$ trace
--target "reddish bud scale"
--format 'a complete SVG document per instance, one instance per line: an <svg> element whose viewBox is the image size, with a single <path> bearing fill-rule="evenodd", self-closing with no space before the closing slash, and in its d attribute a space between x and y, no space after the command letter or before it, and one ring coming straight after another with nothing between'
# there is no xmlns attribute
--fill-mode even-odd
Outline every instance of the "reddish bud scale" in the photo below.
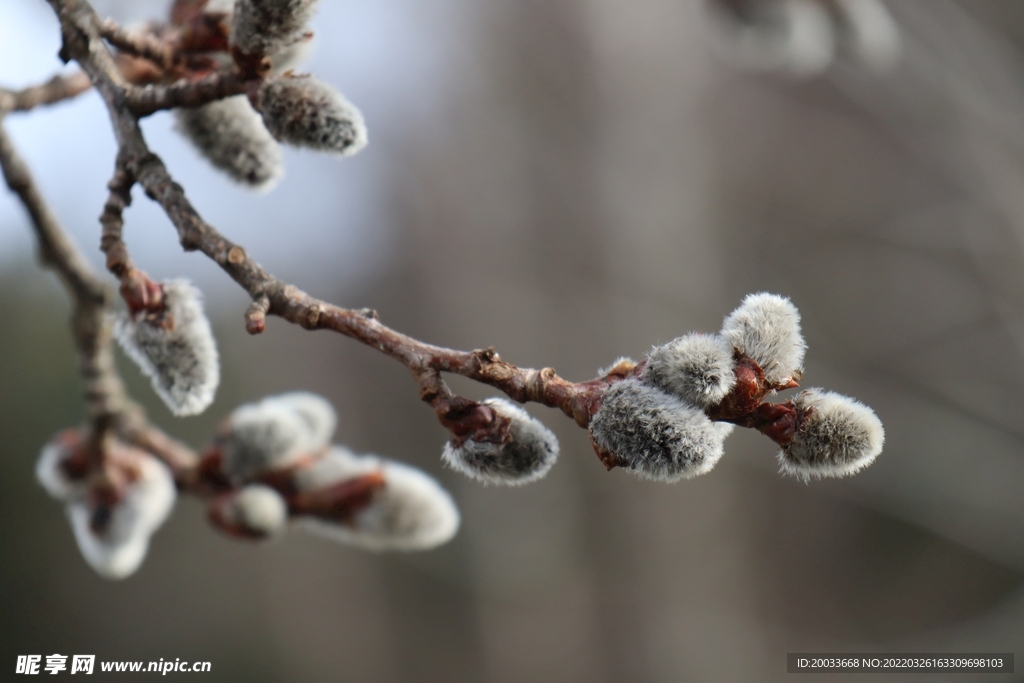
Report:
<svg viewBox="0 0 1024 683"><path fill-rule="evenodd" d="M120 293L132 315L145 311L149 313L162 313L164 309L163 302L163 288L161 284L150 280L144 271L133 269L124 274L121 281Z"/></svg>
<svg viewBox="0 0 1024 683"><path fill-rule="evenodd" d="M719 404L707 410L707 414L712 420L729 421L734 421L748 415L758 408L764 398L772 391L772 387L767 383L763 369L752 359L736 351L736 364L734 372L736 379L735 387Z"/></svg>
<svg viewBox="0 0 1024 683"><path fill-rule="evenodd" d="M218 12L206 13L201 11L192 13L183 20L178 38L178 47L181 52L215 52L226 51L229 45L228 32L225 21L227 14Z"/></svg>
<svg viewBox="0 0 1024 683"><path fill-rule="evenodd" d="M323 488L296 493L288 499L289 511L293 514L303 514L343 523L350 523L354 517L371 503L375 493L386 486L386 480L382 472L376 471Z"/></svg>
<svg viewBox="0 0 1024 683"><path fill-rule="evenodd" d="M199 492L210 494L231 490L233 486L224 473L221 466L222 454L219 448L215 446L207 450L202 457L197 468L195 477Z"/></svg>
<svg viewBox="0 0 1024 683"><path fill-rule="evenodd" d="M487 406L461 397L455 397L451 399L436 399L438 418L442 425L454 435L459 443L471 438L475 440L486 440L500 443L507 431L509 421L500 419L496 412Z"/></svg>
<svg viewBox="0 0 1024 683"><path fill-rule="evenodd" d="M605 467L607 472L615 468L623 466L627 463L617 456L602 449L598 446L591 435L590 440L592 448L599 459Z"/></svg>

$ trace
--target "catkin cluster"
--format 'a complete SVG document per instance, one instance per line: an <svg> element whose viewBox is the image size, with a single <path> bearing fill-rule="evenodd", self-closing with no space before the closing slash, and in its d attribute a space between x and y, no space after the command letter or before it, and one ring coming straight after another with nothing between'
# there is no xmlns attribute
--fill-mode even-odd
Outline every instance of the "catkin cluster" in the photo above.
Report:
<svg viewBox="0 0 1024 683"><path fill-rule="evenodd" d="M764 429L781 443L779 460L782 471L802 477L848 475L866 466L880 453L885 433L872 410L852 399L822 390L807 390L760 421L761 399L777 390L794 387L801 378L806 346L801 333L799 312L787 298L765 293L749 295L738 309L725 318L720 334L690 334L653 349L634 375L611 384L589 426L594 445L607 465L623 467L647 479L672 482L706 473L719 461L733 422ZM744 381L737 382L742 364Z"/></svg>
<svg viewBox="0 0 1024 683"><path fill-rule="evenodd" d="M306 58L312 35L306 25L316 9L316 0L237 0L233 3L219 1L206 4L205 10L228 23L231 53L248 64L269 60L269 72L253 84L248 98L240 95L194 108L176 110L177 128L213 166L241 184L260 190L269 190L283 174L282 154L277 142L348 156L360 151L367 144L367 133L361 113L332 87L309 75L294 75L290 70Z"/></svg>
<svg viewBox="0 0 1024 683"><path fill-rule="evenodd" d="M176 490L173 478L166 466L149 453L116 441L107 444L105 461L98 467L90 467L81 434L73 429L60 434L44 447L36 468L37 479L52 497L63 502L79 549L89 565L101 576L111 579L122 579L135 572L147 554L150 538L166 519L176 501Z"/></svg>
<svg viewBox="0 0 1024 683"><path fill-rule="evenodd" d="M374 550L411 550L431 548L449 541L459 527L459 514L450 496L429 475L401 463L369 455L359 456L331 442L337 418L328 402L312 394L298 392L271 397L236 409L223 426L212 455L219 469L235 488L211 501L210 519L223 530L241 537L268 538L283 532L290 517L302 527L359 547Z"/></svg>

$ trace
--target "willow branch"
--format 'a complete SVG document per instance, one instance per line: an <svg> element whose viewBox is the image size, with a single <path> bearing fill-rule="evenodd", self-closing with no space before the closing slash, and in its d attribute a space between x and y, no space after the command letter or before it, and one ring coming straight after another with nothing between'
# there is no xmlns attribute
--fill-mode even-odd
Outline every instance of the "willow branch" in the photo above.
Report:
<svg viewBox="0 0 1024 683"><path fill-rule="evenodd" d="M85 382L85 396L89 411L92 435L99 444L107 432L116 432L127 441L146 446L169 464L176 473L193 470L198 459L192 451L149 424L142 409L129 399L114 363L110 320L106 314L111 297L109 289L97 275L59 223L38 189L27 166L4 129L0 117L0 167L7 185L16 194L28 213L38 242L41 261L56 272L73 301L72 329L79 360L79 371Z"/></svg>
<svg viewBox="0 0 1024 683"><path fill-rule="evenodd" d="M87 75L81 71L66 76L56 75L43 84L18 91L11 91L0 88L0 115L6 112L26 111L42 105L52 104L75 97L90 88L92 84Z"/></svg>
<svg viewBox="0 0 1024 683"><path fill-rule="evenodd" d="M372 312L344 308L318 299L268 273L247 254L246 250L206 223L161 161L149 148L139 126L140 109L130 103L131 86L124 83L102 38L101 22L85 0L50 0L62 23L65 57L76 60L94 83L108 107L119 149L119 158L127 171L165 211L178 233L180 243L186 251L200 251L216 263L249 294L255 303L247 313L247 328L252 332L262 331L262 317L271 314L310 330L327 329L348 336L401 362L416 378L421 398L433 406L444 423L456 418L473 403L452 395L439 374L448 371L497 388L519 402L532 401L559 408L583 427L589 422L602 379L576 385L557 376L553 369L522 369L502 360L494 350L459 351L427 344L383 325Z"/></svg>

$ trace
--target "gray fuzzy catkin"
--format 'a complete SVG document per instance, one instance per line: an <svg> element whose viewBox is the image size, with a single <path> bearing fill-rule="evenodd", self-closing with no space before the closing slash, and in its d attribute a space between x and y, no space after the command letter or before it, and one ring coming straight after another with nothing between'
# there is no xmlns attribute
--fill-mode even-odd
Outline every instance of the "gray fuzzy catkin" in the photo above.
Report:
<svg viewBox="0 0 1024 683"><path fill-rule="evenodd" d="M650 353L642 374L643 381L700 408L706 408L722 401L735 385L733 346L719 335L693 333L654 348Z"/></svg>
<svg viewBox="0 0 1024 683"><path fill-rule="evenodd" d="M102 577L114 580L123 579L135 572L145 559L151 537L168 517L175 503L177 492L172 474L164 464L148 453L141 453L135 468L136 478L128 487L123 498L113 505L102 529L93 528L97 502L92 496L86 495L73 497L66 502L66 510L80 551L87 562Z"/></svg>
<svg viewBox="0 0 1024 683"><path fill-rule="evenodd" d="M740 306L725 319L721 335L743 353L756 361L764 371L766 379L773 384L784 384L801 374L806 345L801 333L799 312L788 298L768 293L749 294Z"/></svg>
<svg viewBox="0 0 1024 683"><path fill-rule="evenodd" d="M813 477L840 477L853 474L871 464L880 453L884 443L884 429L879 419L869 407L849 397L819 389L808 389L792 400L798 414L798 428L791 443L779 452L778 461L783 472L805 479Z"/></svg>
<svg viewBox="0 0 1024 683"><path fill-rule="evenodd" d="M175 416L198 415L211 404L220 380L219 359L215 341L209 322L204 314L200 291L186 280L173 280L162 283L168 326L150 325L144 315L137 318L125 313L115 322L115 336L125 352L151 380L154 390Z"/></svg>
<svg viewBox="0 0 1024 683"><path fill-rule="evenodd" d="M335 153L345 157L354 154L367 145L367 133L361 113L336 90L310 76L281 75L268 78L260 88L258 100L259 108L265 126L278 141L298 146Z"/></svg>
<svg viewBox="0 0 1024 683"><path fill-rule="evenodd" d="M482 402L500 416L510 420L508 443L499 444L469 439L458 445L453 441L446 442L441 459L453 469L472 478L487 484L518 485L529 483L544 477L557 460L559 446L556 436L540 422L514 403L500 398L493 398Z"/></svg>
<svg viewBox="0 0 1024 683"><path fill-rule="evenodd" d="M263 402L279 404L295 412L303 421L307 427L309 448L320 448L329 444L337 426L337 414L333 407L327 400L320 396L312 393L299 391L287 393L265 398Z"/></svg>
<svg viewBox="0 0 1024 683"><path fill-rule="evenodd" d="M267 537L277 534L284 530L288 517L287 504L278 492L269 486L258 484L251 484L244 487L231 498L231 513L232 521L251 533Z"/></svg>
<svg viewBox="0 0 1024 683"><path fill-rule="evenodd" d="M254 54L270 54L281 51L301 39L306 31L306 26L316 9L317 0L236 0L232 18L231 43L245 53Z"/></svg>
<svg viewBox="0 0 1024 683"><path fill-rule="evenodd" d="M336 446L308 466L296 471L296 483L300 491L313 490L337 484L353 478L379 472L384 476L385 486L375 492L369 505L360 511L346 524L311 516L300 516L296 521L308 530L354 546L376 551L395 550L411 551L433 548L450 540L457 532L460 522L458 510L449 494L431 477L421 471L401 463L370 455L356 456L343 447Z"/></svg>
<svg viewBox="0 0 1024 683"><path fill-rule="evenodd" d="M595 444L604 451L616 456L625 463L621 465L643 478L671 483L703 474L711 470L723 454L723 440L731 430L718 427L700 410L677 398L631 377L615 383L606 390L600 408L591 421L590 432Z"/></svg>
<svg viewBox="0 0 1024 683"><path fill-rule="evenodd" d="M229 432L222 442L222 469L229 478L237 482L251 481L264 473L292 465L303 455L309 452L311 444L309 426L296 411L282 404L266 400L260 403L244 405L234 411L229 420Z"/></svg>
<svg viewBox="0 0 1024 683"><path fill-rule="evenodd" d="M283 174L283 160L280 147L265 127L261 117L252 108L244 94L207 104L197 108L183 108L175 110L176 127L211 164L239 183L261 190L269 190Z"/></svg>

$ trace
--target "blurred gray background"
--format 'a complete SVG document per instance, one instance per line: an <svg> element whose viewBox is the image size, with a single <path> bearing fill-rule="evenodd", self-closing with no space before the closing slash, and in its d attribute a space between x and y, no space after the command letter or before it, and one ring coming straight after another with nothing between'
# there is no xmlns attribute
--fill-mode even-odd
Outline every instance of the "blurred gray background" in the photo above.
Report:
<svg viewBox="0 0 1024 683"><path fill-rule="evenodd" d="M330 0L314 20L319 45L309 68L344 91L366 114L372 145L352 160L289 152L286 179L268 195L251 195L208 169L160 114L145 123L149 138L205 216L276 274L341 305L376 307L386 323L426 341L466 349L494 345L506 359L582 381L620 355L634 356L690 330L714 331L746 293L765 290L790 296L802 312L809 349L804 383L853 395L877 410L889 437L879 461L855 478L806 484L777 475L772 443L746 431L730 437L722 463L706 476L670 487L603 470L582 431L551 409L530 408L561 437L562 460L544 481L518 489L485 488L441 468L444 435L401 366L336 334L309 333L275 320L255 339L241 329L245 298L210 261L180 251L169 223L137 190L125 234L137 262L156 277L190 276L204 288L225 366L217 403L201 417L175 421L128 363L121 364L133 391L165 429L199 447L234 405L300 387L329 397L341 412L339 442L417 464L451 489L465 520L455 542L430 553L374 556L296 532L266 547L228 540L207 527L200 504L183 499L138 573L120 584L102 581L80 560L62 510L35 483L32 468L43 442L84 415L67 324L68 304L51 273L37 270L27 218L8 193L0 193L0 519L0 666L10 674L17 654L94 653L102 660L210 660L210 681L588 681L774 681L787 679L785 654L796 651L1017 651L1017 670L1024 668L1024 328L1024 6L1016 0L890 0L903 48L891 69L871 70L842 53L814 78L737 69L720 23L697 0ZM113 162L113 141L102 105L92 92L71 103L8 119L7 125L68 228L99 264L97 218ZM56 22L42 0L6 0L0 4L0 82L14 88L43 80L59 67ZM126 22L159 17L165 2L102 0L96 7ZM1018 675L956 675L958 680L1024 680ZM455 379L458 390L480 399L486 389Z"/></svg>

